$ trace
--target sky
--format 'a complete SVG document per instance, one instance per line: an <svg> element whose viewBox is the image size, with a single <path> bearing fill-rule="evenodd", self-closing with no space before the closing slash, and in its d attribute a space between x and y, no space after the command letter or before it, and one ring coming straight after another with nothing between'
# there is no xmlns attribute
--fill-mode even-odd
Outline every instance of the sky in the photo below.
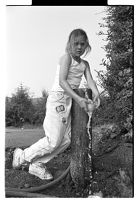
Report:
<svg viewBox="0 0 136 200"><path fill-rule="evenodd" d="M65 49L69 34L73 29L77 28L81 28L85 30L88 36L89 40L92 50L90 54L84 59L88 60L94 80L97 81L97 74L95 70L99 71L105 69L100 65L104 57L105 59L105 52L102 47L104 47L105 43L102 36L97 36L100 29L99 23L103 22L102 17L105 17L104 6L34 6L7 6L6 9L6 67L6 96L10 96L14 93L16 88L21 84L25 87L29 88L29 93L34 97L38 97L42 95L42 90L46 90L49 91L52 87L55 76L56 68L60 57L65 53Z"/></svg>

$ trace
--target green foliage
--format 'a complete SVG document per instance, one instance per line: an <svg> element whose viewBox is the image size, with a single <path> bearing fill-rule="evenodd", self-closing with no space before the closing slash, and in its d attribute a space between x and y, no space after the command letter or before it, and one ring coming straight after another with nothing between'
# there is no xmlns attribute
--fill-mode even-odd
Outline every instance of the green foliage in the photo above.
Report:
<svg viewBox="0 0 136 200"><path fill-rule="evenodd" d="M103 66L107 68L105 73L103 70L98 72L98 76L100 81L101 86L108 92L111 103L110 105L112 109L112 115L114 115L115 122L122 126L130 115L132 116L133 108L133 19L134 14L133 11L133 6L108 6L107 9L107 16L105 19L107 30L107 44L105 47L105 51L107 52L106 57L102 62ZM109 116L111 113L108 113Z"/></svg>
<svg viewBox="0 0 136 200"><path fill-rule="evenodd" d="M93 114L92 120L93 124L92 123L93 127L94 127L98 125L102 125L108 123L114 123L115 121L115 116L113 110L114 105L109 96L103 94L102 96L101 94L101 103L99 109L96 109Z"/></svg>
<svg viewBox="0 0 136 200"><path fill-rule="evenodd" d="M6 125L18 126L22 126L23 123L32 123L32 119L34 107L33 106L32 101L29 95L28 89L23 87L22 84L17 88L17 89L16 93L12 95L11 99L7 98L6 101Z"/></svg>
<svg viewBox="0 0 136 200"><path fill-rule="evenodd" d="M38 125L42 125L46 110L46 103L48 95L47 91L43 90L42 92L42 96L41 98L37 98L35 99L31 97L30 96L28 89L22 86L22 83L17 89L15 94L12 94L12 98L6 97L6 126L10 126L21 127L25 124Z"/></svg>

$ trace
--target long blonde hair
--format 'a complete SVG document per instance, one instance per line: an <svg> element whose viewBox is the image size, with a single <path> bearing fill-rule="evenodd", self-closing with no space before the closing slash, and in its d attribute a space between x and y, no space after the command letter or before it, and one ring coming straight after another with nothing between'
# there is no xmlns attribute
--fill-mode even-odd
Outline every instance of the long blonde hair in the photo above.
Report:
<svg viewBox="0 0 136 200"><path fill-rule="evenodd" d="M85 55L86 55L91 51L91 47L89 43L88 37L86 33L83 29L74 29L70 34L67 42L66 49L65 49L67 53L70 53L71 51L71 38L75 38L74 39L79 36L83 36L85 39L87 43L87 46L85 50Z"/></svg>

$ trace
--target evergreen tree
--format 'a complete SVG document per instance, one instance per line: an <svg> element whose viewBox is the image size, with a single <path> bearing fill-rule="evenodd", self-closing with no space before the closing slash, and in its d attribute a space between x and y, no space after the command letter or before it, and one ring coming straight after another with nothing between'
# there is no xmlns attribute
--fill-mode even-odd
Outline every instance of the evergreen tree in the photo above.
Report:
<svg viewBox="0 0 136 200"><path fill-rule="evenodd" d="M33 111L34 109L31 98L30 99L29 93L27 88L23 87L22 83L17 89L16 93L14 94L12 94L12 96L10 100L9 101L7 97L6 115L6 124L9 125L18 126L22 126L24 122L25 123L32 123L33 117Z"/></svg>
<svg viewBox="0 0 136 200"><path fill-rule="evenodd" d="M124 126L124 122L130 118L132 119L133 111L133 67L134 69L133 60L133 27L134 15L133 6L108 6L106 12L107 12L107 16L105 19L106 24L101 24L101 27L107 27L108 31L107 32L107 44L105 47L106 53L106 59L103 59L103 64L106 68L106 73L103 71L98 72L100 82L103 88L108 92L110 99L112 103L112 108L114 115L115 121L120 123L119 124ZM101 34L105 34L102 31Z"/></svg>

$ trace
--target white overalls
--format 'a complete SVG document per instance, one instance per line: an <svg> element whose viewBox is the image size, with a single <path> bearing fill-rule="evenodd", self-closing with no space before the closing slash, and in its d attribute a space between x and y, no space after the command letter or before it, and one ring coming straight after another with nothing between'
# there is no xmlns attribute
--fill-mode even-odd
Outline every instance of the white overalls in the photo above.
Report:
<svg viewBox="0 0 136 200"><path fill-rule="evenodd" d="M52 89L50 93L49 94L46 105L46 114L43 125L45 133L45 137L41 138L40 140L24 150L24 159L29 162L34 163L40 162L42 163L46 163L53 158L53 157L62 152L68 147L71 141L71 119L70 110L71 112L72 99L66 93L59 85L59 64L58 66L55 81ZM72 62L70 67L68 76L67 80L73 90L79 87L86 66L83 60L79 63L77 63L72 57Z"/></svg>

